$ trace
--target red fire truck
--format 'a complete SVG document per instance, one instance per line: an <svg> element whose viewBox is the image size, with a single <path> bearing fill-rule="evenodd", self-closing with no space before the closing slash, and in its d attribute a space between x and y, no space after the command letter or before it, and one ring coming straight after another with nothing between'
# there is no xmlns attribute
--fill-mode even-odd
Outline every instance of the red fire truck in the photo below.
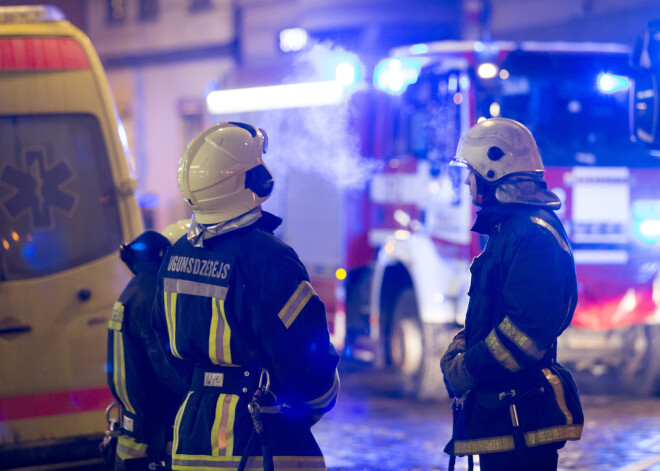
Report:
<svg viewBox="0 0 660 471"><path fill-rule="evenodd" d="M660 318L657 307L660 297L660 193L655 182L660 181L660 154L630 140L628 121L630 48L613 44L443 41L398 48L373 69L373 85L353 88L348 101L341 101L337 87L318 80L313 86L329 86L310 93L312 107L303 108L303 90L277 89L277 97L292 90L297 109L254 112L268 102L266 90L243 90L236 108L212 112L214 119L241 119L259 124L271 133L270 163L276 174L278 191L267 206L286 218L280 235L293 244L310 269L313 283L326 302L336 343L348 356L389 368L398 375L403 390L424 399L444 395L438 361L450 338L465 320L470 260L481 251L484 241L470 231L475 213L460 169L448 166L461 135L480 119L501 116L522 121L535 134L545 165L547 183L563 202L559 215L569 235L577 267L580 299L572 326L561 338L559 357L578 373L589 373L589 377L613 377L631 391L646 394L658 391L660 372ZM259 96L253 109L244 108L247 98ZM215 97L228 105L229 94ZM345 176L354 177L351 185L342 181Z"/></svg>

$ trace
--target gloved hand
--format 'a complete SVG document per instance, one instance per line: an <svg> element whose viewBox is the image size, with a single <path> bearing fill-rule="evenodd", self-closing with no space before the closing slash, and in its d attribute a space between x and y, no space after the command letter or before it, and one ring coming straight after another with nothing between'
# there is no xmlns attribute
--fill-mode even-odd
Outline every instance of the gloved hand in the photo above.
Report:
<svg viewBox="0 0 660 471"><path fill-rule="evenodd" d="M444 380L450 394L456 397L461 397L463 394L476 385L476 381L469 372L465 364L465 354L462 352L457 352L454 356L446 360L443 356L443 361L441 361L441 368L444 376Z"/></svg>
<svg viewBox="0 0 660 471"><path fill-rule="evenodd" d="M464 353L466 349L465 334L464 328L456 334L447 349L441 360L440 365L444 374L445 365L454 358L460 353ZM446 377L443 377L444 383L450 398L456 397L450 386L448 382Z"/></svg>
<svg viewBox="0 0 660 471"><path fill-rule="evenodd" d="M441 364L455 357L458 353L462 353L466 351L465 331L463 329L456 334L447 349L441 360Z"/></svg>

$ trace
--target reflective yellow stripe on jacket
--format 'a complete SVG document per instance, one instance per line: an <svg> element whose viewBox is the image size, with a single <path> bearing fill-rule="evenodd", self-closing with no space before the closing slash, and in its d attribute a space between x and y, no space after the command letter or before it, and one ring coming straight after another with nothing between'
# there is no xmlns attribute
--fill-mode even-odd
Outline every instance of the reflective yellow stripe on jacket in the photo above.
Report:
<svg viewBox="0 0 660 471"><path fill-rule="evenodd" d="M124 305L120 302L114 302L113 309L109 322L108 327L112 334L113 348L113 381L116 394L124 407L131 413L135 413L135 410L131 403L128 393L126 379L124 339L122 330L124 317Z"/></svg>
<svg viewBox="0 0 660 471"><path fill-rule="evenodd" d="M181 359L181 357L176 346L176 299L178 294L206 297L211 299L211 323L209 331L209 357L213 364L231 364L232 358L230 344L231 330L227 321L224 304L228 291L228 287L186 280L164 278L165 308L169 338L173 355Z"/></svg>
<svg viewBox="0 0 660 471"><path fill-rule="evenodd" d="M475 454L483 454L493 452L513 451L515 447L512 434L506 436L460 441L454 441L454 452L456 455ZM582 433L583 425L561 425L539 430L527 432L524 435L526 446L531 447L556 442L570 440L576 440L580 439Z"/></svg>
<svg viewBox="0 0 660 471"><path fill-rule="evenodd" d="M519 348L525 354L539 361L543 357L547 350L539 347L530 336L520 329L512 322L508 316L498 325L497 329Z"/></svg>
<svg viewBox="0 0 660 471"><path fill-rule="evenodd" d="M134 438L124 435L120 435L118 439L116 452L118 457L123 460L127 460L131 459L140 458L147 456L147 451L148 445L143 443L137 442Z"/></svg>
<svg viewBox="0 0 660 471"><path fill-rule="evenodd" d="M213 458L206 456L192 456L186 459L173 458L172 468L176 471L222 471L237 470L242 457L227 457ZM311 457L287 456L273 456L274 469L278 471L290 470L301 471L313 471L326 470L325 462L323 457L309 456ZM247 461L246 470L263 470L263 458L259 456L252 456Z"/></svg>
<svg viewBox="0 0 660 471"><path fill-rule="evenodd" d="M515 372L519 371L522 367L520 365L508 349L503 345L494 329L493 329L485 339L485 343L487 348L500 365L510 371Z"/></svg>
<svg viewBox="0 0 660 471"><path fill-rule="evenodd" d="M335 369L335 374L334 378L333 383L328 391L319 397L304 403L313 409L323 409L329 406L336 397L338 393L340 387L340 383L338 373Z"/></svg>
<svg viewBox="0 0 660 471"><path fill-rule="evenodd" d="M291 326L307 303L316 293L311 285L308 281L302 281L285 305L278 314L279 317L287 329Z"/></svg>
<svg viewBox="0 0 660 471"><path fill-rule="evenodd" d="M511 319L507 316L488 335L485 342L488 349L496 360L505 368L513 372L519 371L522 368L513 355L502 343L499 338L498 333L499 332L516 346L521 353L535 360L540 360L545 354L547 350L538 346L534 340L521 329L515 325Z"/></svg>
<svg viewBox="0 0 660 471"><path fill-rule="evenodd" d="M214 424L212 428L211 439L212 456L216 457L223 456L232 456L234 443L234 429L235 412L239 397L235 395L220 394L217 401ZM187 455L176 455L181 458Z"/></svg>

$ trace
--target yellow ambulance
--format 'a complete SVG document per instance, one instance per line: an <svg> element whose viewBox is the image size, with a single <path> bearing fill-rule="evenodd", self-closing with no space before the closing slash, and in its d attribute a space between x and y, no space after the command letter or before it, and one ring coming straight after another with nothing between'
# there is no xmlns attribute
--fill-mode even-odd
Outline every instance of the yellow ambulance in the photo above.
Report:
<svg viewBox="0 0 660 471"><path fill-rule="evenodd" d="M104 410L113 399L106 385L106 330L111 307L131 276L116 253L121 243L137 236L144 229L134 193L136 183L124 136L102 65L88 37L66 20L58 8L43 6L20 7L0 7L0 469L98 457L98 443L106 425Z"/></svg>

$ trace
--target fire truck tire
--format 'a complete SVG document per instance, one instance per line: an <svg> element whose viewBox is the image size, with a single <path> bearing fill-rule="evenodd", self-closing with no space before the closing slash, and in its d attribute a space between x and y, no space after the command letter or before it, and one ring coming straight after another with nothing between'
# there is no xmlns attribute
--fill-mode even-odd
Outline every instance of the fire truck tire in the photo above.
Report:
<svg viewBox="0 0 660 471"><path fill-rule="evenodd" d="M392 366L400 385L399 389L403 395L426 401L445 399L447 395L439 365L441 356L446 346L437 345L437 333L439 325L422 323L419 317L415 296L412 289L407 289L400 294L395 304L389 341L389 350Z"/></svg>
<svg viewBox="0 0 660 471"><path fill-rule="evenodd" d="M621 377L624 388L630 394L641 396L660 395L660 325L644 325L640 324L630 327L626 341L630 354L621 371Z"/></svg>

